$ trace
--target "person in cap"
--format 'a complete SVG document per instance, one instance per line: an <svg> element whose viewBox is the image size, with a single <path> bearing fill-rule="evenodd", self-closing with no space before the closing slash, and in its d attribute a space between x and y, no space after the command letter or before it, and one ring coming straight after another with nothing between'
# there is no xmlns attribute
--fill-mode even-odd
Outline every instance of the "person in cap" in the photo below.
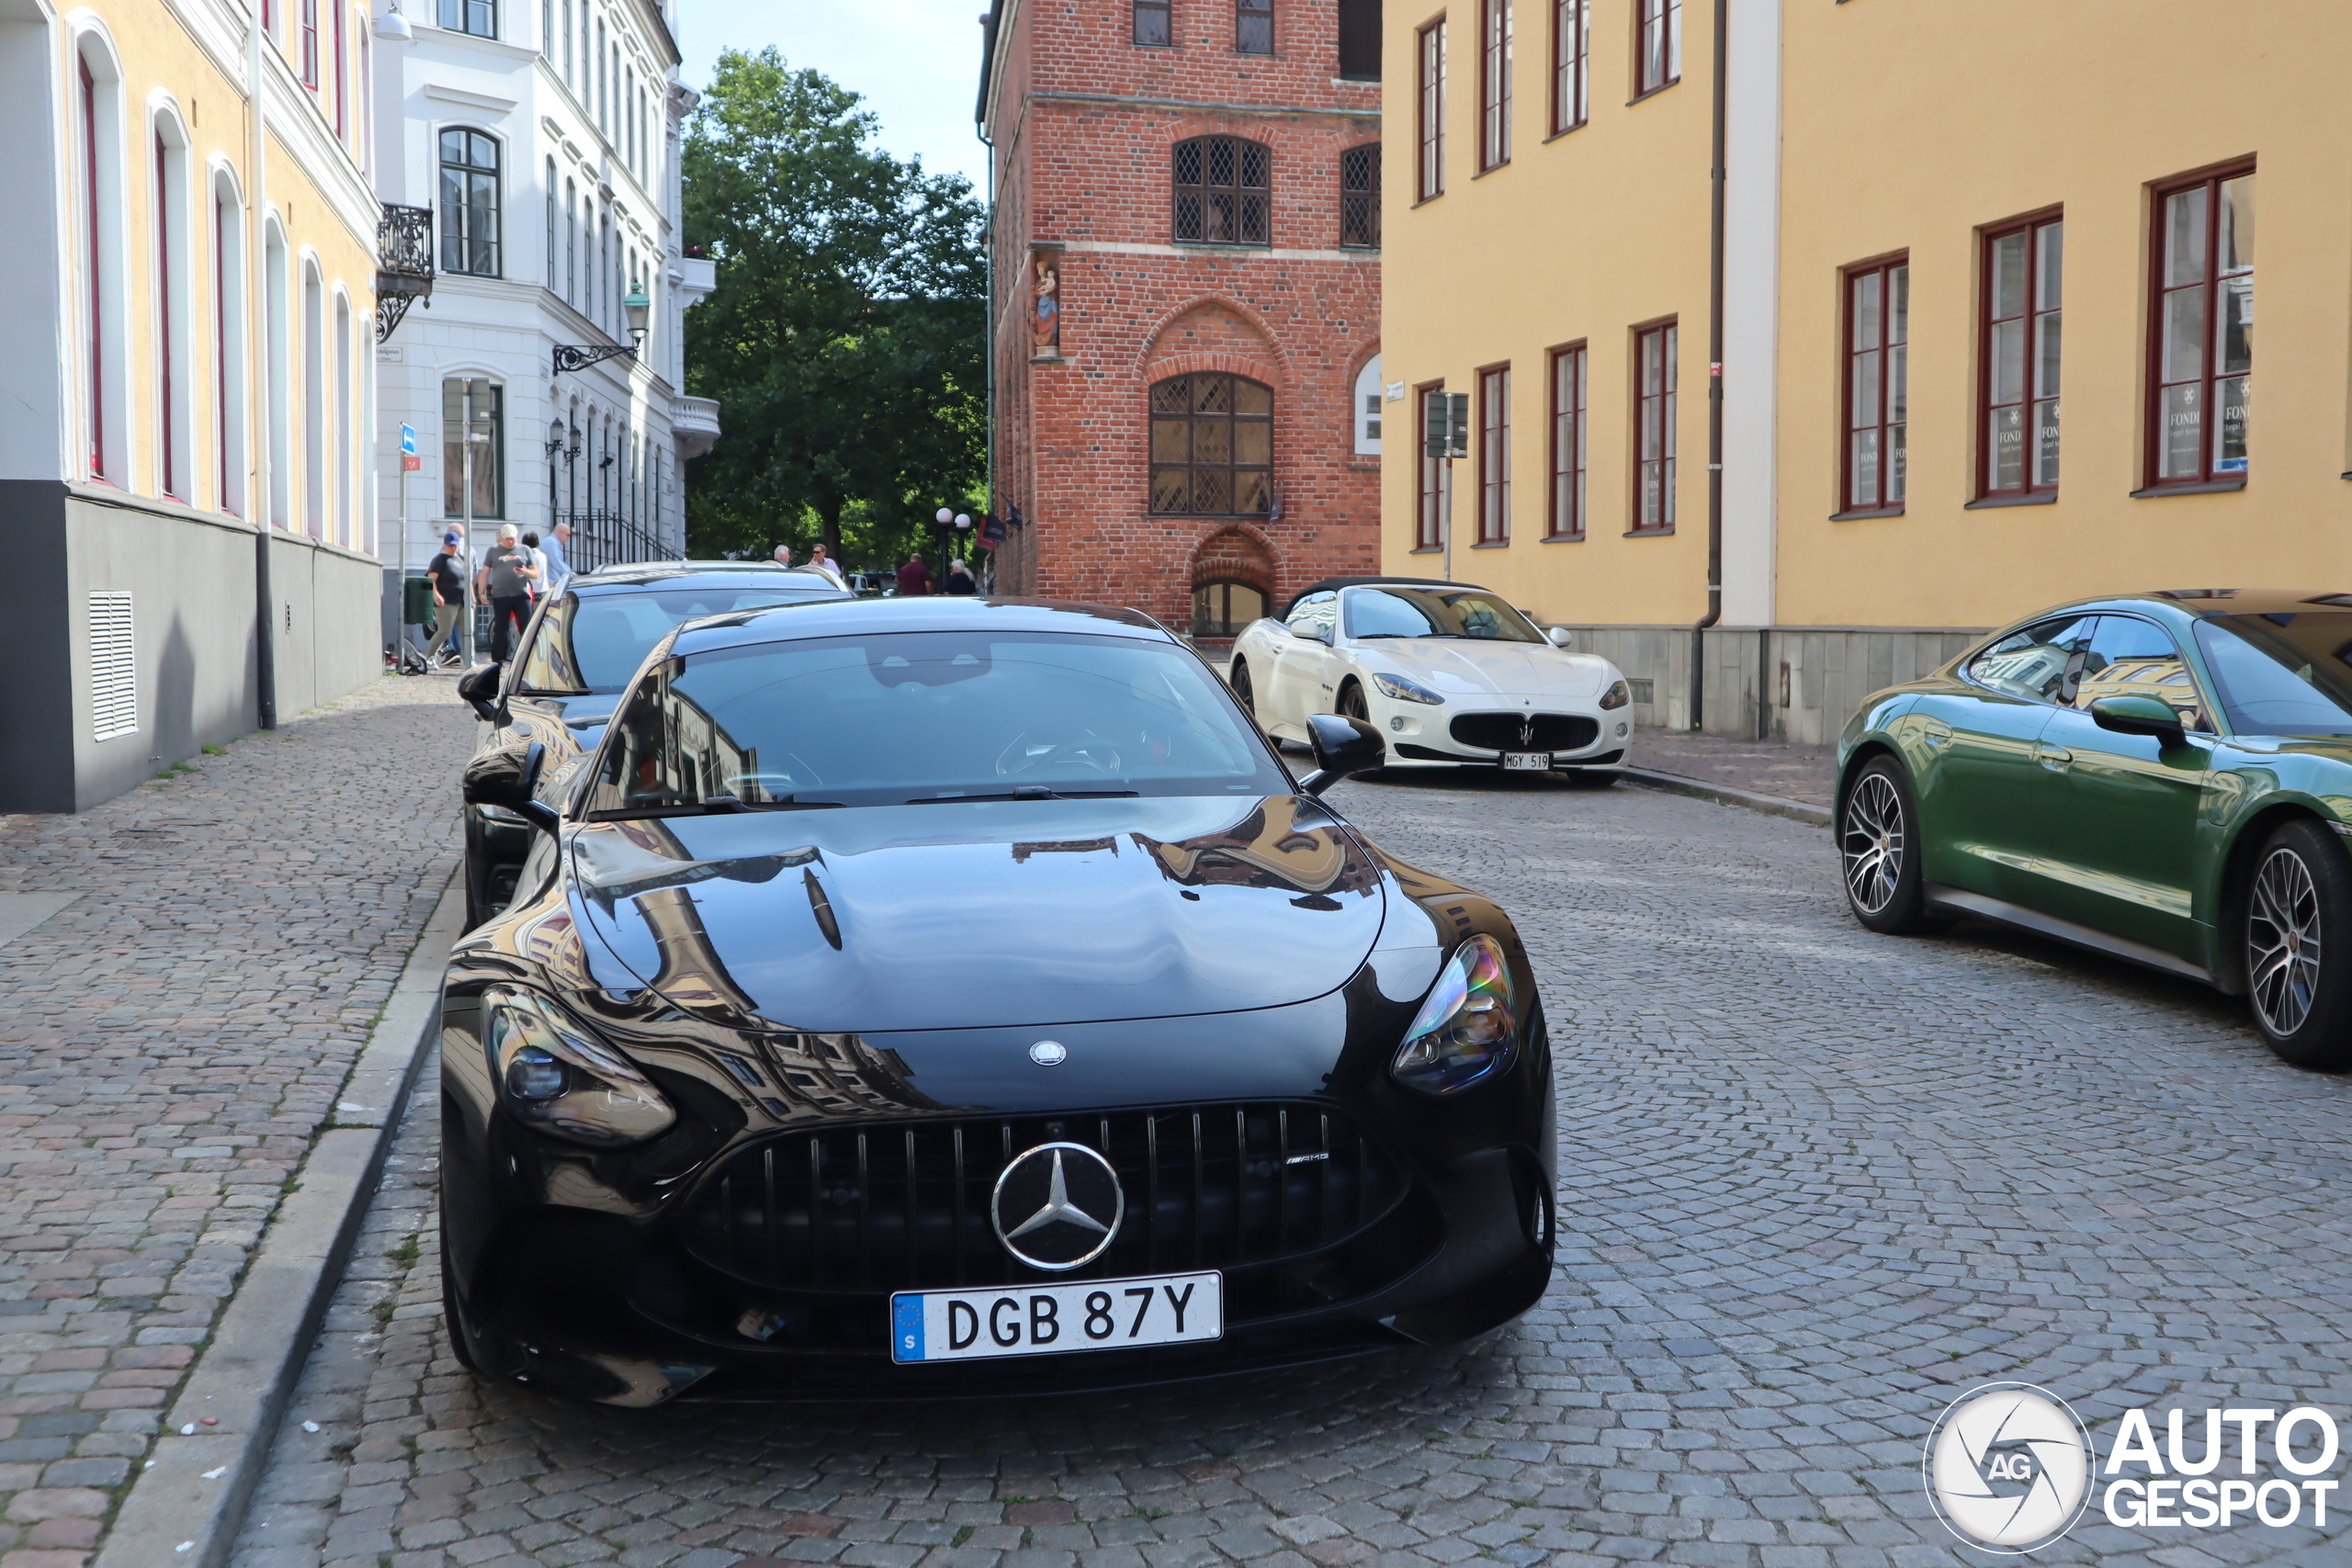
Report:
<svg viewBox="0 0 2352 1568"><path fill-rule="evenodd" d="M460 616L467 601L467 576L463 537L454 527L444 534L441 551L433 558L426 573L433 589L436 621L425 642L428 665L437 666L458 657L456 644Z"/></svg>

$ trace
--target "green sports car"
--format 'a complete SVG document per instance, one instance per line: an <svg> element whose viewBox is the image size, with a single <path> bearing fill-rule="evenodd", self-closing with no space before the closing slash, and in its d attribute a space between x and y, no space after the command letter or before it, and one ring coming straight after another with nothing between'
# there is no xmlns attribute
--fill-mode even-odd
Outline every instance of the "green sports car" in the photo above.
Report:
<svg viewBox="0 0 2352 1568"><path fill-rule="evenodd" d="M2352 595L2211 588L2087 600L2048 611L2002 632L1925 678L1875 694L1849 722L1839 742L1836 827L1848 900L1862 924L1889 934L1928 931L1963 913L1989 918L2248 996L2256 1022L2282 1058L2317 1068L2352 1066Z"/></svg>

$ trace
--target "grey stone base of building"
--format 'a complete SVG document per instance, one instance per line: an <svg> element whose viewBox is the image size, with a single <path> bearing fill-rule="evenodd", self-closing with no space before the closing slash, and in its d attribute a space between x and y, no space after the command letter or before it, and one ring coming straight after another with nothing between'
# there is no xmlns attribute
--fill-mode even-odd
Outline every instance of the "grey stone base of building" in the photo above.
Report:
<svg viewBox="0 0 2352 1568"><path fill-rule="evenodd" d="M351 691L379 674L380 568L374 558L303 536L273 532L268 538L268 604L262 604L262 543L256 528L234 519L90 485L0 480L0 543L20 591L0 634L0 812L77 812L109 798L212 744L250 731L262 722L260 641L265 616L271 631L277 711L293 714Z"/></svg>
<svg viewBox="0 0 2352 1568"><path fill-rule="evenodd" d="M1708 734L1816 745L1833 743L1854 709L1873 692L1929 672L1970 649L1985 633L1969 628L1812 626L1719 626L1696 634L1685 626L1569 626L1573 649L1607 657L1623 671L1634 690L1633 716L1642 728L1691 728L1691 665L1695 651L1702 677L1700 728Z"/></svg>

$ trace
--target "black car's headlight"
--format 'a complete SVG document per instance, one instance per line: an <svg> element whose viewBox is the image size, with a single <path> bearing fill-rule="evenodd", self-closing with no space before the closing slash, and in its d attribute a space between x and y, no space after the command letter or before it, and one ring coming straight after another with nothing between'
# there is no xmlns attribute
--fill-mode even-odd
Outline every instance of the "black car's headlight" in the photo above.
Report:
<svg viewBox="0 0 2352 1568"><path fill-rule="evenodd" d="M1431 1095L1453 1094L1499 1071L1512 1060L1517 1047L1514 998L1509 968L1501 944L1490 935L1478 934L1463 942L1449 958L1416 1017L1391 1065L1392 1077L1407 1087Z"/></svg>
<svg viewBox="0 0 2352 1568"><path fill-rule="evenodd" d="M500 989L485 993L483 1039L490 1068L503 1105L521 1121L549 1134L599 1147L618 1147L641 1142L666 1131L677 1120L675 1111L645 1075L632 1063L545 999L526 993Z"/></svg>
<svg viewBox="0 0 2352 1568"><path fill-rule="evenodd" d="M1442 705L1444 698L1423 686L1408 679L1386 673L1374 673L1373 680L1374 686L1384 694L1394 699L1426 705Z"/></svg>
<svg viewBox="0 0 2352 1568"><path fill-rule="evenodd" d="M1621 708L1628 705L1631 699L1629 684L1623 679L1619 679L1610 685L1600 699L1599 706L1605 711Z"/></svg>

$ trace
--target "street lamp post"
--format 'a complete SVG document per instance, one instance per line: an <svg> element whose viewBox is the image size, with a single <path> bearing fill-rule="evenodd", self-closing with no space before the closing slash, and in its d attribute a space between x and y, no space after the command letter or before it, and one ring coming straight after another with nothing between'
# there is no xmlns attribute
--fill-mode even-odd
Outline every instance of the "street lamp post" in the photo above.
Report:
<svg viewBox="0 0 2352 1568"><path fill-rule="evenodd" d="M474 546L475 450L477 446L487 446L492 438L488 431L476 429L474 408L475 379L469 378L462 382L461 403L461 434L463 492L461 507L467 573L466 614L463 618L465 668L473 668L477 648L476 626L481 605L476 585L471 580L474 570Z"/></svg>
<svg viewBox="0 0 2352 1568"><path fill-rule="evenodd" d="M650 299L643 291L641 281L633 280L629 293L623 299L630 342L598 345L555 344L553 351L553 373L582 369L611 358L636 359L647 333Z"/></svg>
<svg viewBox="0 0 2352 1568"><path fill-rule="evenodd" d="M944 592L950 571L950 563L961 547L957 541L967 535L974 523L969 514L941 506L934 515L933 524L942 533L943 560L937 592Z"/></svg>

